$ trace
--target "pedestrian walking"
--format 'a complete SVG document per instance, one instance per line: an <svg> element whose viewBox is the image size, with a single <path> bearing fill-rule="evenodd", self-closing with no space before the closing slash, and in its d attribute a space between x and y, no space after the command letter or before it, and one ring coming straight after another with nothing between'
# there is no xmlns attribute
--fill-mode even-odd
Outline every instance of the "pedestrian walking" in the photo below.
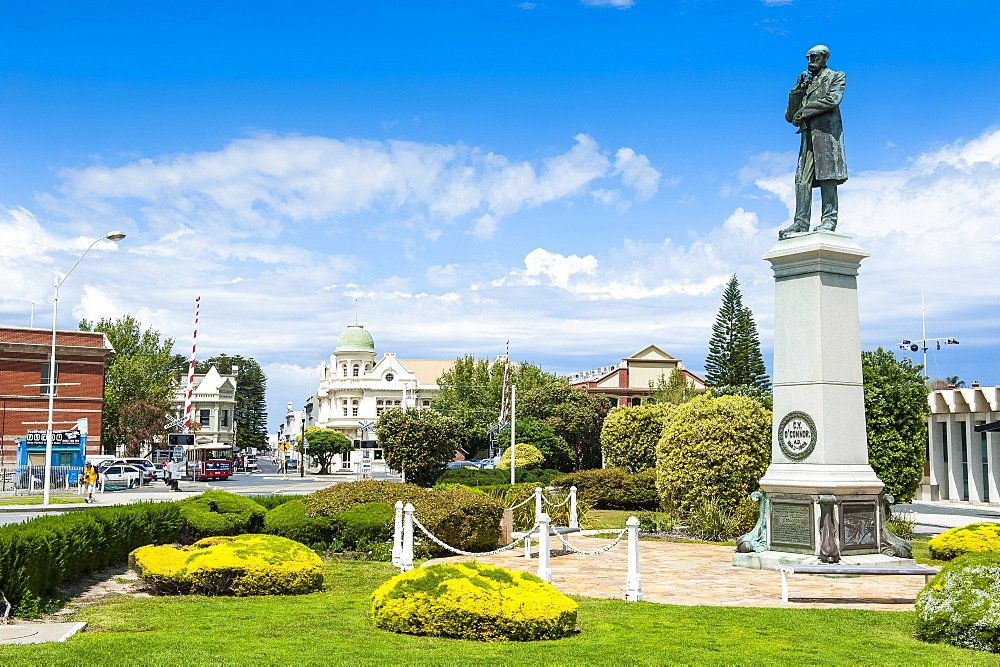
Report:
<svg viewBox="0 0 1000 667"><path fill-rule="evenodd" d="M88 503L92 503L96 502L93 495L98 479L98 474L92 463L88 461L83 471L82 480L87 495L86 502Z"/></svg>

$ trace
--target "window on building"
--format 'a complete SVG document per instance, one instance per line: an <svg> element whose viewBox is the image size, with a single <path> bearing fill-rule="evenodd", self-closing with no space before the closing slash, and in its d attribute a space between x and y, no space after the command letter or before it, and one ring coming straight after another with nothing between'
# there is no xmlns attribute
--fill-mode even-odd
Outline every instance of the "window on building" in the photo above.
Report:
<svg viewBox="0 0 1000 667"><path fill-rule="evenodd" d="M359 377L360 371L360 366L356 364L353 367L352 373L353 377Z"/></svg>
<svg viewBox="0 0 1000 667"><path fill-rule="evenodd" d="M357 399L353 399L352 401L352 405L356 406L359 405L359 400Z"/></svg>
<svg viewBox="0 0 1000 667"><path fill-rule="evenodd" d="M342 468L350 468L350 452L345 452L347 453L342 454Z"/></svg>
<svg viewBox="0 0 1000 667"><path fill-rule="evenodd" d="M347 378L348 374L348 368L346 364L345 363L342 367L342 376Z"/></svg>
<svg viewBox="0 0 1000 667"><path fill-rule="evenodd" d="M429 401L431 400L423 400L422 404L424 408L425 407L429 407L431 402Z"/></svg>
<svg viewBox="0 0 1000 667"><path fill-rule="evenodd" d="M208 409L199 410L199 421L202 426L210 426L210 415L211 411Z"/></svg>
<svg viewBox="0 0 1000 667"><path fill-rule="evenodd" d="M220 427L229 427L229 410L220 410Z"/></svg>
<svg viewBox="0 0 1000 667"><path fill-rule="evenodd" d="M383 399L377 399L376 402L376 406L382 406L383 404Z"/></svg>
<svg viewBox="0 0 1000 667"><path fill-rule="evenodd" d="M385 381L390 382L394 381L394 376L392 373L388 373L385 377Z"/></svg>
<svg viewBox="0 0 1000 667"><path fill-rule="evenodd" d="M50 364L46 362L41 364L40 381L40 395L46 396L49 394L50 368ZM59 362L56 363L55 381L58 385L59 379ZM54 392L58 396L58 390L57 386Z"/></svg>
<svg viewBox="0 0 1000 667"><path fill-rule="evenodd" d="M57 466L72 466L73 464L74 452L59 452Z"/></svg>
<svg viewBox="0 0 1000 667"><path fill-rule="evenodd" d="M342 399L342 405L346 406L348 403L347 399Z"/></svg>
<svg viewBox="0 0 1000 667"><path fill-rule="evenodd" d="M636 406L640 406L643 400L639 397L632 397L631 400L631 406L635 407Z"/></svg>
<svg viewBox="0 0 1000 667"><path fill-rule="evenodd" d="M376 410L376 415L378 416L382 414L385 409L384 407L377 407Z"/></svg>
<svg viewBox="0 0 1000 667"><path fill-rule="evenodd" d="M344 417L348 416L348 408L344 407L346 408L343 408L343 415Z"/></svg>
<svg viewBox="0 0 1000 667"><path fill-rule="evenodd" d="M352 410L352 416L358 416L358 407L353 407Z"/></svg>
<svg viewBox="0 0 1000 667"><path fill-rule="evenodd" d="M394 405L399 406L401 405L401 401L397 400L395 402L394 400Z"/></svg>

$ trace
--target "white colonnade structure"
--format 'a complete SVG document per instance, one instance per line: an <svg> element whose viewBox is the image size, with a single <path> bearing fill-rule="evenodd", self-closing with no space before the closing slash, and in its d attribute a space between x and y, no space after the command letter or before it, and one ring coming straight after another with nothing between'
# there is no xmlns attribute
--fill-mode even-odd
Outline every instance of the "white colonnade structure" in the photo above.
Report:
<svg viewBox="0 0 1000 667"><path fill-rule="evenodd" d="M918 500L967 501L971 503L1000 503L1000 387L982 387L973 382L971 387L937 390L929 393L928 444L924 478L917 495Z"/></svg>

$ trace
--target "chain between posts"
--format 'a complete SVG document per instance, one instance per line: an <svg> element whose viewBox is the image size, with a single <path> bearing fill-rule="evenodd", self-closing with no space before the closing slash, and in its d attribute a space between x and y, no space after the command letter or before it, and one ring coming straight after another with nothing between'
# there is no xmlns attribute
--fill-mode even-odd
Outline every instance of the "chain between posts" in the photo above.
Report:
<svg viewBox="0 0 1000 667"><path fill-rule="evenodd" d="M560 533L556 533L563 545L571 551L584 555L597 555L608 551L618 544L627 533L629 528L626 528L621 530L619 534L612 543L605 547L594 551L587 551L581 550L568 543L564 536Z"/></svg>
<svg viewBox="0 0 1000 667"><path fill-rule="evenodd" d="M518 545L523 541L530 538L534 531L538 528L538 524L534 525L527 535L505 546L493 551L477 553L473 552L467 552L453 547L440 540L421 524L415 516L411 518L415 525L430 539L440 546L459 555L484 557L498 554L508 550Z"/></svg>

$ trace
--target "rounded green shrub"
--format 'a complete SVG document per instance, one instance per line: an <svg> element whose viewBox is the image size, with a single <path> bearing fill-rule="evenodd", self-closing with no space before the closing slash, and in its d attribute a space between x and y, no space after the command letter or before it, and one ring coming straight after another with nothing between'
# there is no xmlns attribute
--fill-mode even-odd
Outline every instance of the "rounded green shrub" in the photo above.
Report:
<svg viewBox="0 0 1000 667"><path fill-rule="evenodd" d="M639 406L623 406L612 409L604 420L600 438L605 464L610 468L624 468L632 472L654 469L656 464L656 448L664 426L676 406L668 404L648 404Z"/></svg>
<svg viewBox="0 0 1000 667"><path fill-rule="evenodd" d="M1000 553L985 552L967 554L956 558L942 569L919 594L915 602L917 618L917 636L925 641L946 643L969 649L1000 652L1000 594Z"/></svg>
<svg viewBox="0 0 1000 667"><path fill-rule="evenodd" d="M656 486L656 475L654 470L647 470L637 473L629 473L625 468L607 468L581 471L564 475L553 480L552 485L568 491L571 486L576 486L579 497L586 500L597 509L654 510L658 509L660 504Z"/></svg>
<svg viewBox="0 0 1000 667"><path fill-rule="evenodd" d="M458 638L482 641L525 641L562 638L575 629L578 604L534 575L475 562L443 564L417 568L393 577L372 593L372 619L376 626L393 632Z"/></svg>
<svg viewBox="0 0 1000 667"><path fill-rule="evenodd" d="M983 522L950 529L931 539L928 544L931 557L938 560L951 560L966 553L983 552L1000 552L1000 523L990 522Z"/></svg>
<svg viewBox="0 0 1000 667"><path fill-rule="evenodd" d="M346 547L351 548L365 547L371 544L385 542L393 538L395 510L384 503L374 502L352 508L335 516L333 521L337 528L338 535Z"/></svg>
<svg viewBox="0 0 1000 667"><path fill-rule="evenodd" d="M724 509L735 509L752 492L757 490L771 457L771 413L756 400L740 396L702 396L676 408L664 429L657 450L657 487L662 507L687 515L710 499L717 501Z"/></svg>
<svg viewBox="0 0 1000 667"><path fill-rule="evenodd" d="M500 536L499 526L504 508L496 501L483 495L464 491L428 489L414 485L380 481L363 481L339 484L315 492L302 499L307 515L317 517L334 517L359 505L382 503L394 508L396 501L414 504L416 518L439 539L456 548L473 552L488 551L497 548Z"/></svg>
<svg viewBox="0 0 1000 667"><path fill-rule="evenodd" d="M538 469L545 461L545 457L538 448L526 443L516 443L514 448L516 458L515 463L515 467L519 469ZM511 466L511 456L510 447L503 452L500 460L497 464L497 469L505 470L509 470Z"/></svg>
<svg viewBox="0 0 1000 667"><path fill-rule="evenodd" d="M299 500L293 500L281 504L268 511L264 518L264 532L268 534L277 535L308 545L323 543L328 543L333 536L333 527L331 519L327 517L312 517L307 515L304 504Z"/></svg>
<svg viewBox="0 0 1000 667"><path fill-rule="evenodd" d="M235 536L221 536L206 538L186 547L148 545L134 550L129 557L130 564L152 589L165 593L190 593L206 595L233 595L302 594L321 589L323 580L323 563L317 555L302 544L279 536L254 534Z"/></svg>
<svg viewBox="0 0 1000 667"><path fill-rule="evenodd" d="M181 518L179 538L182 543L191 543L201 538L220 535L236 535L258 532L262 527L267 510L256 502L248 498L223 491L211 490L178 502Z"/></svg>

